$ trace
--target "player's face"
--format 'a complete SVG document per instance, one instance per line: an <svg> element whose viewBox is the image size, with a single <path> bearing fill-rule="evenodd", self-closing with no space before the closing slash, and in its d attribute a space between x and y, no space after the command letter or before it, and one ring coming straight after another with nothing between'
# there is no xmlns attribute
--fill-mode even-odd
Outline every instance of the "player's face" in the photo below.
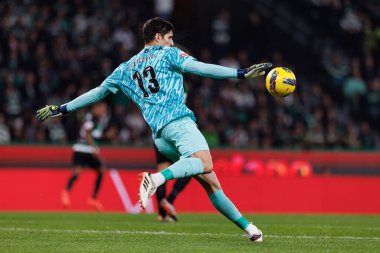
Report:
<svg viewBox="0 0 380 253"><path fill-rule="evenodd" d="M160 38L159 40L159 44L162 46L167 46L171 47L174 46L173 36L173 32L171 31L167 33L163 36L160 35L159 38Z"/></svg>

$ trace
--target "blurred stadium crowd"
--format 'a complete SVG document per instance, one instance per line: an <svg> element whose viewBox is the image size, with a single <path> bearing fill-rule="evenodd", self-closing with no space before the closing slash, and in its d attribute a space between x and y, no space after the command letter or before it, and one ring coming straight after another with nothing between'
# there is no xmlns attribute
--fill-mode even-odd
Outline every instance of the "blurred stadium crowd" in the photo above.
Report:
<svg viewBox="0 0 380 253"><path fill-rule="evenodd" d="M263 77L253 81L217 80L185 74L185 81L188 92L188 105L195 113L200 127L211 146L223 146L258 149L286 148L291 149L375 149L380 147L380 19L380 6L378 1L326 0L292 1L271 0L263 1L211 1L167 0L145 1L66 0L48 1L17 0L0 2L0 34L1 42L0 65L0 144L11 143L65 143L75 141L85 110L60 118L56 118L41 124L35 120L35 111L46 104L60 104L68 101L101 83L116 67L141 49L143 44L140 34L143 22L155 15L170 19L176 27L175 41L191 50L191 54L199 60L237 68L244 68L261 61L271 61L276 66L286 66L294 70L299 84L294 95L281 99L273 98L266 92ZM141 145L151 145L151 133L136 107L120 94L107 98L108 112L101 120L103 124L103 141L110 144Z"/></svg>

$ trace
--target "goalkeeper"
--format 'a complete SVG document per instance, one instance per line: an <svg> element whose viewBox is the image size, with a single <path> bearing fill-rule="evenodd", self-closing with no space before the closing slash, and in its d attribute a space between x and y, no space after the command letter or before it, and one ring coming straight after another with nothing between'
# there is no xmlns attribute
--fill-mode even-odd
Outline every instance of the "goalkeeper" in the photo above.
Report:
<svg viewBox="0 0 380 253"><path fill-rule="evenodd" d="M73 100L63 105L49 105L37 111L37 119L42 121L48 118L66 114L102 100L111 93L115 93L120 90L134 102L140 109L146 121L152 129L154 142L160 152L172 160L176 162L163 171L151 174L145 172L140 174L140 186L139 190L140 204L145 209L149 199L154 193L157 187L172 179L192 176L201 184L215 208L245 232L250 240L259 242L263 240L262 232L254 225L245 219L228 197L224 194L221 186L213 169L213 164L208 145L205 139L197 127L194 114L184 103L183 72L191 73L212 78L254 78L265 74L265 70L271 67L271 63L256 64L246 69L236 69L200 62L174 46L173 38L174 26L169 22L160 18L152 18L145 23L143 29L143 38L146 46L128 61L121 64L115 69L113 73L104 80L101 85L87 92Z"/></svg>

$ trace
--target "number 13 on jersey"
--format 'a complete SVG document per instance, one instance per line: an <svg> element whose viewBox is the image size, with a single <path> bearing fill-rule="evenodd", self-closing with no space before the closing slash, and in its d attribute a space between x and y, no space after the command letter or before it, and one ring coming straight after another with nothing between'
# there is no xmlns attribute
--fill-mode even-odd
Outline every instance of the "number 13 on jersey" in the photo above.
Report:
<svg viewBox="0 0 380 253"><path fill-rule="evenodd" d="M144 98L145 98L149 97L149 93L146 90L144 86L143 76L145 80L145 78L150 77L148 80L150 84L148 86L150 92L152 93L156 93L160 90L160 86L156 78L156 75L153 67L151 66L147 66L143 71L141 76L140 72L136 71L134 72L133 76L133 80L136 80L137 78L137 82L139 86L143 93Z"/></svg>

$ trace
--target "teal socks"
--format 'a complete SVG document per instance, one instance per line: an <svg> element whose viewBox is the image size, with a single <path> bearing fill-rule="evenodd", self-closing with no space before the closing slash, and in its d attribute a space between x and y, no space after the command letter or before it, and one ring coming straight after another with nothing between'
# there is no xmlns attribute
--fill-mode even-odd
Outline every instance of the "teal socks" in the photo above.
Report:
<svg viewBox="0 0 380 253"><path fill-rule="evenodd" d="M245 219L235 206L225 194L224 194L222 190L219 190L208 196L210 197L209 198L212 203L217 210L243 230L247 228L250 223Z"/></svg>
<svg viewBox="0 0 380 253"><path fill-rule="evenodd" d="M203 172L203 165L202 161L198 158L186 158L179 160L170 166L166 169L160 172L164 177L166 182L167 181L173 179L186 177L204 173Z"/></svg>

